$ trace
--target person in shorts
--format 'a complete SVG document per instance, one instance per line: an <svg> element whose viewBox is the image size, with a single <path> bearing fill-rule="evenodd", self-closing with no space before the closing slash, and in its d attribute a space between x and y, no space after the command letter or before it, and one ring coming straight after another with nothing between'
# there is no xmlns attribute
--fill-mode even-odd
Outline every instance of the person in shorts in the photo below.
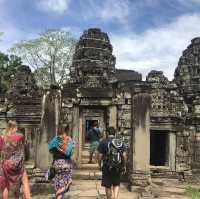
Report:
<svg viewBox="0 0 200 199"><path fill-rule="evenodd" d="M123 161L121 169L113 168L110 169L107 160L108 152L109 148L108 145L110 141L114 138L115 138L116 132L115 128L113 127L108 127L108 129L106 131L106 138L101 141L98 147L98 161L100 169L102 169L102 186L105 187L106 195L107 195L107 199L116 199L118 198L120 185L121 179L121 174L125 172L126 171L125 167L126 163L126 159L125 148L124 143L121 150L122 150L122 157Z"/></svg>
<svg viewBox="0 0 200 199"><path fill-rule="evenodd" d="M94 162L92 162L93 156L95 153L95 158L97 161L97 150L100 140L101 136L101 132L99 128L98 121L94 121L93 126L89 131L88 134L89 141L90 143L90 147L89 151L90 155L89 157L89 161L88 163L90 164Z"/></svg>

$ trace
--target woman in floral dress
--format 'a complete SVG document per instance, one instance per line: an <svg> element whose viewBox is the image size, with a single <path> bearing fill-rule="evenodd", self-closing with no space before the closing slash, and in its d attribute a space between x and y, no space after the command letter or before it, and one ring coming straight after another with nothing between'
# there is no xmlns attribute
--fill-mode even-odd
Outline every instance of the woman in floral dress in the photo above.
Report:
<svg viewBox="0 0 200 199"><path fill-rule="evenodd" d="M28 179L27 174L24 168L24 136L21 134L17 133L17 125L15 121L9 121L7 127L6 131L4 135L0 136L0 198L6 199L10 198L19 199L19 198L21 187L23 188L23 194L25 199L30 199L30 193Z"/></svg>
<svg viewBox="0 0 200 199"><path fill-rule="evenodd" d="M54 137L49 144L49 150L53 155L53 165L55 169L55 176L53 179L56 195L56 199L60 199L63 198L64 194L69 191L70 186L72 182L72 170L73 162L71 156L72 158L72 151L75 146L75 143L69 135L69 128L68 126L64 128L60 127L58 131L58 136Z"/></svg>

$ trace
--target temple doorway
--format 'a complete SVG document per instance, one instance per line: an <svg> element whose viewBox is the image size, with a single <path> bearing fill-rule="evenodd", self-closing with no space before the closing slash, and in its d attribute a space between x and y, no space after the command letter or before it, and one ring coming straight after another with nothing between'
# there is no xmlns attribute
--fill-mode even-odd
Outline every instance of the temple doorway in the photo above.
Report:
<svg viewBox="0 0 200 199"><path fill-rule="evenodd" d="M82 142L82 148L84 148L86 143L87 145L89 141L88 139L88 135L87 137L89 131L92 127L94 123L94 122L98 122L99 127L102 132L105 128L105 111L104 109L86 108L82 110Z"/></svg>
<svg viewBox="0 0 200 199"><path fill-rule="evenodd" d="M157 131L151 130L150 133L150 165L155 166L169 166L169 133L166 131Z"/></svg>

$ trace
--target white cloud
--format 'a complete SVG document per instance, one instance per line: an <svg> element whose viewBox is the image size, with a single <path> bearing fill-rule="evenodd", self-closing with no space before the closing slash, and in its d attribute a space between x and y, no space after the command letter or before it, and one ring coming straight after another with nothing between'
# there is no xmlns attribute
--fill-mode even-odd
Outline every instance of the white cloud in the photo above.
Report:
<svg viewBox="0 0 200 199"><path fill-rule="evenodd" d="M40 0L38 3L38 8L40 9L48 12L51 11L61 14L65 12L68 8L69 6L70 0Z"/></svg>
<svg viewBox="0 0 200 199"><path fill-rule="evenodd" d="M127 68L135 70L143 73L143 76L147 74L150 70L154 69L159 70L163 70L165 75L171 79L173 78L173 74L176 66L183 50L189 45L191 40L195 37L200 36L200 26L198 26L200 19L200 14L194 14L192 15L185 15L178 18L171 23L154 29L150 29L143 33L139 35L132 33L127 34L123 35L111 35L111 41L113 45L114 49L114 53L117 58L117 68Z"/></svg>
<svg viewBox="0 0 200 199"><path fill-rule="evenodd" d="M94 20L99 19L103 21L104 22L113 21L123 23L127 23L130 16L130 14L134 14L132 13L130 13L130 4L129 0L102 0L98 2L99 1L93 0L85 0L83 1L79 1L81 9L80 11L82 16L81 15L82 19L87 20Z"/></svg>
<svg viewBox="0 0 200 199"><path fill-rule="evenodd" d="M121 22L126 22L128 17L130 13L129 6L129 1L127 0L106 0L104 6L103 4L103 8L101 9L99 14L102 19L105 20L116 19L120 21Z"/></svg>
<svg viewBox="0 0 200 199"><path fill-rule="evenodd" d="M194 4L200 4L200 0L177 0L179 3L185 6L194 6Z"/></svg>

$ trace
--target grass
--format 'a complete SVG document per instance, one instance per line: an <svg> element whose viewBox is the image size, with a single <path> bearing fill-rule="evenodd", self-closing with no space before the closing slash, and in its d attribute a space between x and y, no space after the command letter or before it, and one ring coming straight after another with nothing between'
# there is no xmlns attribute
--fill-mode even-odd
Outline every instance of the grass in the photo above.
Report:
<svg viewBox="0 0 200 199"><path fill-rule="evenodd" d="M193 199L200 199L200 190L196 188L193 188L189 186L190 187L187 187L185 192L186 196L191 197Z"/></svg>

